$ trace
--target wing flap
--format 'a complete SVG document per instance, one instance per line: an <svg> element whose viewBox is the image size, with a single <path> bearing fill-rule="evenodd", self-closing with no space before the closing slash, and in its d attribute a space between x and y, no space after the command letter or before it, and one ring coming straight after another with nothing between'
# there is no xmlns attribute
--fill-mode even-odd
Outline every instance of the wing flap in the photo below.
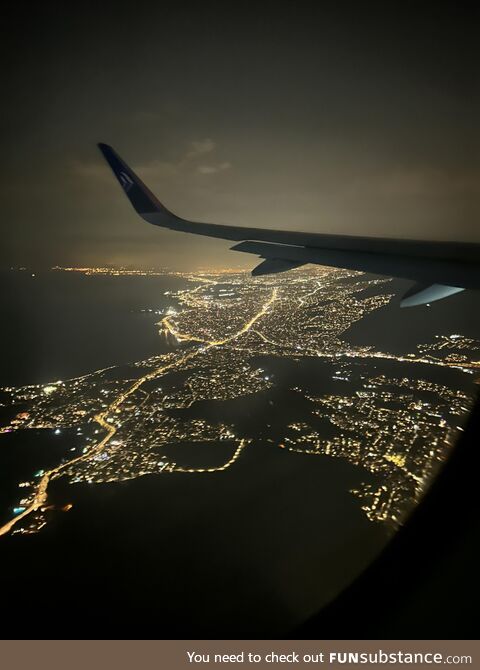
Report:
<svg viewBox="0 0 480 670"><path fill-rule="evenodd" d="M284 259L272 258L268 258L264 260L251 271L252 276L259 276L284 272L301 266L306 264L300 261L295 261Z"/></svg>

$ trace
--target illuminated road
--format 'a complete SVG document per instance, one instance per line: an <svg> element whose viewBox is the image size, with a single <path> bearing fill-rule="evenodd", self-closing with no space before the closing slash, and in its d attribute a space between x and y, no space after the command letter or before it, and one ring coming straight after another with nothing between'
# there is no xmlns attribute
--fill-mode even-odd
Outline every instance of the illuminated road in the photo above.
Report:
<svg viewBox="0 0 480 670"><path fill-rule="evenodd" d="M102 412L94 417L94 421L107 432L100 442L85 453L58 466L43 474L36 489L31 503L26 507L24 511L14 517L0 528L0 536L8 534L18 522L46 505L48 494L48 486L51 480L57 477L74 464L87 459L100 453L110 441L117 431L117 427L107 419L113 413L133 394L146 382L156 378L211 348L224 345L241 336L250 330L254 324L266 314L279 295L275 287L270 298L254 316L237 332L221 340L205 342L205 348L190 350L173 362L159 367L135 381L125 392L120 395ZM178 472L211 472L224 470L235 462L248 441L242 440L230 460L218 468L198 469L177 468ZM167 319L163 319L163 323L178 339L204 342L187 334L177 334Z"/></svg>

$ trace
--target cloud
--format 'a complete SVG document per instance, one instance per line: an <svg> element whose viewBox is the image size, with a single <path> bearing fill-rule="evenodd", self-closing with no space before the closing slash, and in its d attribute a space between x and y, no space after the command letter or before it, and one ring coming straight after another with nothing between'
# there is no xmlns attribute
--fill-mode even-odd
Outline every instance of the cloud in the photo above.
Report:
<svg viewBox="0 0 480 670"><path fill-rule="evenodd" d="M226 170L231 167L231 163L227 162L217 164L213 165L202 165L198 166L197 171L201 174L211 174L221 172Z"/></svg>
<svg viewBox="0 0 480 670"><path fill-rule="evenodd" d="M205 138L207 139L192 141L191 144L191 149L187 155L189 157L193 157L207 153L211 152L215 149L216 145L214 141L209 138Z"/></svg>

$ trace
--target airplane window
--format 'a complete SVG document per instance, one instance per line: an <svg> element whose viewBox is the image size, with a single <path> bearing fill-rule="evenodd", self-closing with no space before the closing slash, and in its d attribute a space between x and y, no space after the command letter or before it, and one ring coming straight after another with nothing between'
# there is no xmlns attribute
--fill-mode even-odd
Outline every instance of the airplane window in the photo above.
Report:
<svg viewBox="0 0 480 670"><path fill-rule="evenodd" d="M58 610L75 591L81 613L90 612L92 631L100 630L104 615L145 632L153 622L163 638L174 634L218 637L234 630L263 637L283 635L329 603L370 564L409 517L448 458L463 429L477 393L480 365L480 325L476 293L467 291L421 306L399 307L411 283L382 276L318 266L307 266L258 278L238 269L190 273L58 267L38 274L20 268L4 273L1 299L6 317L2 332L3 350L15 352L0 362L0 539L15 621L25 612L25 599L48 593Z"/></svg>

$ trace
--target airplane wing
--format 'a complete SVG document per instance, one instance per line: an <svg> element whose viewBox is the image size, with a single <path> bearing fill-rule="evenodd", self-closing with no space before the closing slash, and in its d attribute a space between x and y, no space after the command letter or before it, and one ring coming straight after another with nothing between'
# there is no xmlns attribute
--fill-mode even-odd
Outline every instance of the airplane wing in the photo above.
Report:
<svg viewBox="0 0 480 670"><path fill-rule="evenodd" d="M102 143L98 146L135 210L148 223L177 231L218 238L239 242L230 249L255 255L263 260L251 273L255 276L281 272L307 264L338 267L413 280L416 284L402 297L401 306L413 306L432 302L463 290L480 288L480 244L374 238L277 230L188 221L170 212L155 196L110 146Z"/></svg>

